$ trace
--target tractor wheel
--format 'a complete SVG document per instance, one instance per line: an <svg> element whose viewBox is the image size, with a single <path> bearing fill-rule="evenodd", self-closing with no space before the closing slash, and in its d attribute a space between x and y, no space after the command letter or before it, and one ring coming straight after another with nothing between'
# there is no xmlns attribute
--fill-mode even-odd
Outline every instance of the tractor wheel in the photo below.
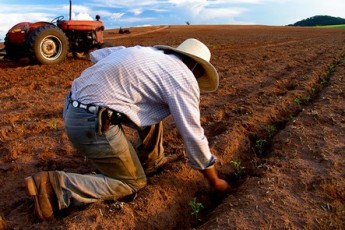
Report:
<svg viewBox="0 0 345 230"><path fill-rule="evenodd" d="M42 64L55 64L60 63L65 60L69 49L68 44L68 40L62 30L57 27L53 25L46 25L39 27L32 31L28 39L28 46L30 55L36 59L36 60Z"/></svg>

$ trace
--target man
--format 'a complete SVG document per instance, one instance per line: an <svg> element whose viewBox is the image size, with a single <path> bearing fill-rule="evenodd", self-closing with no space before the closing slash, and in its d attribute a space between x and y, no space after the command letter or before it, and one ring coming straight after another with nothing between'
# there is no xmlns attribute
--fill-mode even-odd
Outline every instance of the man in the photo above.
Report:
<svg viewBox="0 0 345 230"><path fill-rule="evenodd" d="M153 47L115 47L103 49L92 52L90 58L95 64L84 71L72 84L71 92L67 95L64 110L65 129L72 144L92 162L100 174L84 175L57 171L41 172L25 179L27 193L35 198L35 212L40 219L46 220L52 217L56 208L60 210L71 205L90 203L100 199L105 200L115 200L134 194L146 185L146 176L154 173L168 162L169 158L164 155L163 142L163 127L162 120L171 114L184 141L189 164L203 174L214 190L225 192L229 189L228 183L218 177L214 165L216 158L211 154L206 137L200 123L200 113L199 106L200 92L214 92L218 86L218 73L209 61L211 55L208 48L201 42L195 39L187 39L176 48L160 45ZM121 125L127 125L138 131L138 143L135 149L126 137Z"/></svg>

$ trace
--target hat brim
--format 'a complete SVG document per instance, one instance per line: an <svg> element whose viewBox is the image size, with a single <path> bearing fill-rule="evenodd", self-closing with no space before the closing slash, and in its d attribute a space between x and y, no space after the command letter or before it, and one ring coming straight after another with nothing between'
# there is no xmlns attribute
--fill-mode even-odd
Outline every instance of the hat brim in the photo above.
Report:
<svg viewBox="0 0 345 230"><path fill-rule="evenodd" d="M160 50L170 50L177 53L182 54L191 58L197 62L204 68L205 72L205 74L197 79L197 80L200 90L201 93L207 93L216 91L219 85L219 77L217 72L214 66L209 62L203 59L189 53L187 53L172 47L163 45L156 45L154 47Z"/></svg>

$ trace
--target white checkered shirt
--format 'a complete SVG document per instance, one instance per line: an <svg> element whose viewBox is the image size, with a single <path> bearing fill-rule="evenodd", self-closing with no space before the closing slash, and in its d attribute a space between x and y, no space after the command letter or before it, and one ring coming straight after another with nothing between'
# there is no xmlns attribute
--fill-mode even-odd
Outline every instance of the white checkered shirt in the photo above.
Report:
<svg viewBox="0 0 345 230"><path fill-rule="evenodd" d="M114 47L97 50L91 53L91 61L96 64L83 71L79 78L75 79L72 85L72 99L77 100L85 104L94 104L109 108L124 114L133 122L140 127L147 126L158 123L166 117L171 114L184 141L189 162L192 167L198 169L204 169L213 164L215 158L210 152L208 142L200 123L200 112L199 108L200 92L197 81L193 74L177 55L169 55L152 47L146 47L137 46L128 48L122 47Z"/></svg>

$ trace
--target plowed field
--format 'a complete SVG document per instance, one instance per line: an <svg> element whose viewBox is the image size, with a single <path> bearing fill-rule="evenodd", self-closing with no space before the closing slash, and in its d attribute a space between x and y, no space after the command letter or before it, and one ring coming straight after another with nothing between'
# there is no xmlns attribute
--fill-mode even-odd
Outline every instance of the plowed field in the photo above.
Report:
<svg viewBox="0 0 345 230"><path fill-rule="evenodd" d="M92 173L94 170L86 159L73 149L64 132L62 113L64 98L73 80L92 63L86 59L74 59L70 57L62 64L47 66L28 63L24 60L13 62L0 59L0 100L1 104L0 123L0 228L17 229L242 229L345 229L345 30L333 29L256 26L186 26L133 29L130 35L119 35L114 31L107 31L106 40L117 45L131 46L139 44L146 46L161 44L176 46L188 37L195 37L208 45L212 53L211 61L219 71L220 87L216 93L201 95L201 121L213 152L219 159L217 165L221 177L229 181L233 190L224 197L211 191L200 173L190 168L184 159L169 164L163 171L149 178L149 185L139 192L137 198L132 201L101 202L82 207L65 210L50 222L36 222L33 213L33 200L26 196L23 178L42 170L61 170L80 173ZM170 116L165 121L165 149L167 154L184 154L183 143ZM197 216L191 215L192 210L189 204L194 197L203 206ZM129 136L136 138L129 129Z"/></svg>

